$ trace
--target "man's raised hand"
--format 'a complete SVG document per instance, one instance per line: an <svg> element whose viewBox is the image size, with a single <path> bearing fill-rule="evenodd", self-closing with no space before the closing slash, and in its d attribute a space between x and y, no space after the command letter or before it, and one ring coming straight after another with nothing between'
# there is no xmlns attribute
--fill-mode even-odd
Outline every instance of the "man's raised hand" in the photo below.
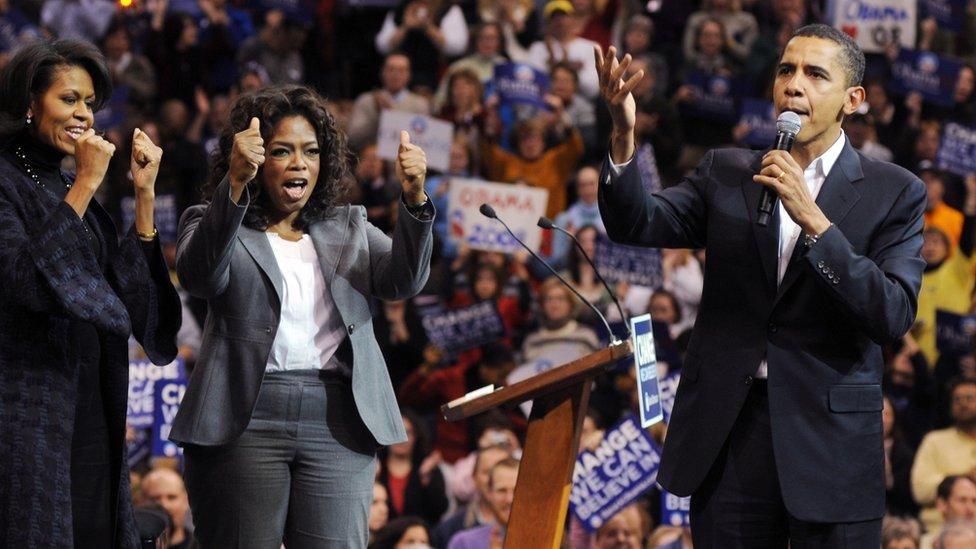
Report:
<svg viewBox="0 0 976 549"><path fill-rule="evenodd" d="M631 62L631 57L628 53L619 63L616 57L616 48L611 46L605 54L600 46L596 45L594 49L595 62L600 84L600 95L607 104L613 123L611 157L614 162L619 164L627 161L634 155L634 130L636 123L636 102L631 92L643 78L643 70L638 71L625 80L624 76Z"/></svg>

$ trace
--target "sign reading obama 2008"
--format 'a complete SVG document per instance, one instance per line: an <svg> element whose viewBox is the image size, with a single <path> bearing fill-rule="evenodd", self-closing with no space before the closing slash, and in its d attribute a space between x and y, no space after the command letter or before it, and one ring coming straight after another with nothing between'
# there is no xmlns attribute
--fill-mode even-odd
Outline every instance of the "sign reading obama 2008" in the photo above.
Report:
<svg viewBox="0 0 976 549"><path fill-rule="evenodd" d="M494 183L471 179L452 178L449 193L448 224L451 238L474 249L512 253L522 249L498 221L484 217L479 211L481 204L489 204L494 208L498 216L506 221L518 238L534 251L538 251L541 243L541 230L537 225L538 218L545 214L548 198L548 190L523 185Z"/></svg>

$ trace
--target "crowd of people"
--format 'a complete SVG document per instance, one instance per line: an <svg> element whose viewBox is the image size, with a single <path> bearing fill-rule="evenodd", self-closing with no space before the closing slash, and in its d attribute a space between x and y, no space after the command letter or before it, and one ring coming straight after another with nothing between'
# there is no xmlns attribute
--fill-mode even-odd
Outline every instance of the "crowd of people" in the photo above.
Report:
<svg viewBox="0 0 976 549"><path fill-rule="evenodd" d="M78 38L97 44L107 58L115 91L96 115L96 128L121 151L109 166L99 198L121 227L133 223L128 138L136 126L162 148L163 160L156 183L157 224L168 264L175 269L176 222L186 209L201 202L211 159L237 98L276 84L305 83L324 93L355 157L345 201L365 206L370 223L392 233L403 205L391 162L380 158L378 136L381 113L390 109L432 116L455 125L448 170L427 177L427 191L436 209L431 276L420 294L408 300L371 302L374 328L392 379L409 439L381 450L369 518L371 547L495 547L503 538L511 507L526 419L523 409L502 410L460 422L444 421L439 406L487 384L503 385L602 348L609 337L598 318L527 254L490 252L471 248L453 234L447 214L450 179L461 177L547 189L546 215L579 237L590 254L605 232L596 199L601 165L607 157L610 123L599 92L592 46L616 46L645 75L636 91L638 149L650 157L663 187L675 184L712 147L746 147L747 123L707 118L686 106L696 98L691 75L717 75L770 83L781 48L799 26L824 20L824 3L813 0L548 0L416 0L397 2L234 0L0 0L0 67L19 49L46 36ZM886 352L884 424L887 503L883 548L976 547L976 333L966 355L943 353L938 346L937 310L962 315L976 314L976 174L958 175L939 166L938 151L947 122L976 127L976 20L976 2L969 1L961 33L940 28L931 18L919 18L917 48L963 60L951 107L925 103L920 93L894 94L888 82L898 46L868 57L866 106L844 121L846 135L862 155L897 163L921 177L928 194L922 255L926 265L914 328ZM679 372L700 299L706 250L662 250L660 287L615 284L626 317L648 313L662 329L657 332L661 375ZM691 547L690 537L682 528L662 523L659 493L650 493L589 535L574 518L567 521L567 540L571 547ZM164 459L133 464L133 495L137 506L156 507L170 518L169 547L190 547L194 527L182 479ZM482 347L450 352L428 338L421 319L427 313L491 302L502 318L503 337ZM605 429L636 408L632 367L602 375L593 391L582 445L596 447ZM540 253L613 320L623 321L593 270L567 239L545 236ZM550 77L544 106L506 111L494 89L494 67L509 61L528 64ZM185 306L178 348L190 371L198 357L207 304L179 288ZM659 424L651 433L661 443L667 427ZM769 99L767 85L751 95Z"/></svg>

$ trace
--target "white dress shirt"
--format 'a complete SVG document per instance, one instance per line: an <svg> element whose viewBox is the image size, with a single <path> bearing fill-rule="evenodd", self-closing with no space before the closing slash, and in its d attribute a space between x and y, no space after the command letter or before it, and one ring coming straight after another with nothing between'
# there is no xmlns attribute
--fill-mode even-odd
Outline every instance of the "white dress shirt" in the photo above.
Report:
<svg viewBox="0 0 976 549"><path fill-rule="evenodd" d="M277 233L267 232L267 236L282 276L281 312L278 328L267 363L267 371L277 371L307 369L336 369L350 376L349 366L330 361L344 338L346 333L335 304L323 277L318 257L310 236L306 234L297 242L282 239Z"/></svg>
<svg viewBox="0 0 976 549"><path fill-rule="evenodd" d="M818 196L824 182L843 150L846 140L842 130L834 143L823 153L811 162L804 171L804 179L811 196L815 201ZM797 242L801 234L802 230L787 213L782 201L777 201L780 220L778 250L777 285L782 281ZM622 164L614 164L611 158L610 165L612 177L618 177L630 162L630 160ZM767 361L763 360L758 367L755 377L764 379L768 377Z"/></svg>

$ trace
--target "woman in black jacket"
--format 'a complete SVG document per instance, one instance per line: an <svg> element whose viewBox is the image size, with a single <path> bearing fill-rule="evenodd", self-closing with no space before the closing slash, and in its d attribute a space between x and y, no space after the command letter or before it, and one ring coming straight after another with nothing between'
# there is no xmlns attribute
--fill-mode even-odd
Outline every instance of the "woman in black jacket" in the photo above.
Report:
<svg viewBox="0 0 976 549"><path fill-rule="evenodd" d="M172 287L153 224L154 184L162 152L139 130L134 131L131 166L136 199L135 227L120 239L111 218L93 198L116 147L93 132L93 113L111 96L111 82L104 58L92 45L78 41L38 42L19 51L0 74L0 457L0 547L136 547L138 543L132 512L124 440L128 374L128 337L134 335L154 363L166 364L176 356L175 335L180 325L180 300ZM72 176L59 170L63 157L73 155L78 172Z"/></svg>

